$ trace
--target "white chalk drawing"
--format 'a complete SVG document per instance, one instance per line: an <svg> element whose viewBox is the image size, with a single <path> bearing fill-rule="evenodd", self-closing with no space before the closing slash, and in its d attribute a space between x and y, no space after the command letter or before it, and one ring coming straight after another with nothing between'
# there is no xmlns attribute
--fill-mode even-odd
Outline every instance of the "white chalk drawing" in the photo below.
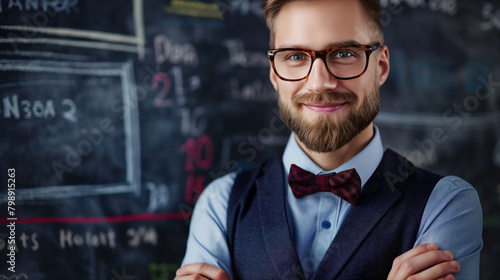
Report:
<svg viewBox="0 0 500 280"><path fill-rule="evenodd" d="M33 38L33 36L16 36L0 37L0 44L10 44L14 45L25 44L42 44L75 47L115 51L132 53L136 53L141 60L145 58L145 31L143 15L143 4L142 0L133 0L133 13L134 35L125 35L99 31L57 27L49 27L37 25L32 26L18 25L0 25L0 29L11 31L26 32L30 34L38 34L51 36L46 38L42 37Z"/></svg>
<svg viewBox="0 0 500 280"><path fill-rule="evenodd" d="M133 193L137 194L140 192L141 176L140 153L140 136L137 105L133 95L136 87L134 81L133 66L131 62L122 63L106 62L95 63L79 62L37 61L7 60L0 60L0 72L18 71L25 72L36 72L51 73L55 75L64 73L68 74L81 75L100 77L114 77L120 79L122 96L120 101L123 105L123 121L125 150L124 150L126 165L125 174L126 178L125 182L103 185L66 185L48 186L25 189L17 189L16 194L16 200L53 199L61 199L71 197L94 195L101 195L121 193ZM0 203L7 200L7 196L0 196Z"/></svg>

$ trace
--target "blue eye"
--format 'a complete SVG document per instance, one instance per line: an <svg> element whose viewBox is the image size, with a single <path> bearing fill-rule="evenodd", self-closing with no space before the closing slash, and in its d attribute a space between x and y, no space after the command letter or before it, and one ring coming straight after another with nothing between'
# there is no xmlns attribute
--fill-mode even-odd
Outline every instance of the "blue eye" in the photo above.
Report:
<svg viewBox="0 0 500 280"><path fill-rule="evenodd" d="M306 55L302 53L293 53L288 56L288 59L295 60L305 60L307 59L307 55Z"/></svg>
<svg viewBox="0 0 500 280"><path fill-rule="evenodd" d="M351 53L347 51L339 51L336 56L336 57L341 58L348 58L352 56L352 53Z"/></svg>

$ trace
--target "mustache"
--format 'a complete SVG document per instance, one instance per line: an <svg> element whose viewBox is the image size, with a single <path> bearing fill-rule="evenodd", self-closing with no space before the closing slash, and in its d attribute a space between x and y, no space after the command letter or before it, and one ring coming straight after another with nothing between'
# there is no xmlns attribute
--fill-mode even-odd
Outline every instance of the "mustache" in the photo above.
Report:
<svg viewBox="0 0 500 280"><path fill-rule="evenodd" d="M298 93L291 97L292 104L297 105L303 104L318 103L357 103L359 99L357 95L350 91L338 92L340 91L325 91L320 93Z"/></svg>

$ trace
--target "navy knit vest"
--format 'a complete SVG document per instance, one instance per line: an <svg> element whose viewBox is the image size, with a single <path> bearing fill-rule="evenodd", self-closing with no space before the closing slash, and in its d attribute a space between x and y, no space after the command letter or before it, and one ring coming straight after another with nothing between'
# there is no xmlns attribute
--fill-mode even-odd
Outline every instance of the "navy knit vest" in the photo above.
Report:
<svg viewBox="0 0 500 280"><path fill-rule="evenodd" d="M379 166L364 186L358 205L351 208L344 222L319 265L312 279L386 279L395 258L413 247L426 203L434 187L441 177L413 166L402 156L387 149ZM241 172L237 176L230 196L227 219L228 243L231 254L234 279L278 279L289 280L305 278L297 253L292 240L288 223L285 202L286 193L283 168L281 156L276 156L262 164L259 168Z"/></svg>

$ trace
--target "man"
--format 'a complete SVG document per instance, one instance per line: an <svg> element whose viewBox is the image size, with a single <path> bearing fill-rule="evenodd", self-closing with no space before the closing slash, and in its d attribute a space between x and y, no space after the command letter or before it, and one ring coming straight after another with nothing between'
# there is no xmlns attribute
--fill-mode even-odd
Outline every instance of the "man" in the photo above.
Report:
<svg viewBox="0 0 500 280"><path fill-rule="evenodd" d="M479 253L482 247L482 212L477 194L472 186L457 177L442 177L414 167L401 156L389 150L384 153L379 133L373 122L379 110L379 87L386 81L389 71L389 50L384 44L380 20L381 9L377 0L329 0L307 1L266 0L262 6L271 32L270 79L279 95L279 106L282 119L293 132L283 154L266 162L258 169L225 176L213 182L200 197L193 215L184 266L177 271L178 279L453 279L479 279Z"/></svg>

